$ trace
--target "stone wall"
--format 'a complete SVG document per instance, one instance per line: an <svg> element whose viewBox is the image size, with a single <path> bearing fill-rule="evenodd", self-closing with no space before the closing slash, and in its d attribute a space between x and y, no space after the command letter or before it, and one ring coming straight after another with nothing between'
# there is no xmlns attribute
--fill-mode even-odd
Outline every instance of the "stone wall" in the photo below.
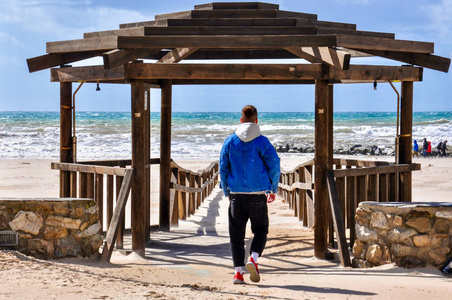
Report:
<svg viewBox="0 0 452 300"><path fill-rule="evenodd" d="M10 230L17 232L18 236L18 245L6 247L38 258L47 259L78 256L91 257L98 254L98 250L103 241L97 206L94 200L90 199L60 198L56 199L35 199L13 200L0 198L0 232Z"/></svg>
<svg viewBox="0 0 452 300"><path fill-rule="evenodd" d="M407 267L416 267L431 266L440 267L452 253L452 203L391 203L363 202L358 205L355 218L356 222L356 233L357 237L353 249L353 262L355 266L364 267L375 266L395 262L398 266Z"/></svg>

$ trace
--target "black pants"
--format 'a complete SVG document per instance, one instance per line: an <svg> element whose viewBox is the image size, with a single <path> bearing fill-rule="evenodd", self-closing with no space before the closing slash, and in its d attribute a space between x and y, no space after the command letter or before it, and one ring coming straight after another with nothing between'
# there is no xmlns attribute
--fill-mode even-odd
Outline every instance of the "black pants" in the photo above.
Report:
<svg viewBox="0 0 452 300"><path fill-rule="evenodd" d="M251 246L250 252L257 252L260 256L264 250L267 238L269 223L268 215L267 200L265 195L239 194L230 194L229 217L229 225L230 243L234 267L244 266L245 262L245 244L244 242L246 230L246 226L248 219L251 221L251 229L254 235Z"/></svg>

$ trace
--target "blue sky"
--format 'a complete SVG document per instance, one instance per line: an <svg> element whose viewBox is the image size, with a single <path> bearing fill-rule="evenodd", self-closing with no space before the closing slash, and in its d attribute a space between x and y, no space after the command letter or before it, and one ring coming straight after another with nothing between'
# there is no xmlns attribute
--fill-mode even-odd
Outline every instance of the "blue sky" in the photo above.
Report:
<svg viewBox="0 0 452 300"><path fill-rule="evenodd" d="M83 38L83 32L117 29L121 23L153 20L156 14L193 10L194 5L215 2L198 0L131 0L127 1L113 0L90 1L86 0L0 0L0 111L59 111L59 84L50 82L49 69L29 74L25 59L45 54L46 42ZM291 0L270 0L265 2L279 4L280 9L317 14L319 20L357 24L357 30L389 32L395 33L397 39L435 42L435 55L452 58L452 0L321 0L313 1ZM314 87L297 85L239 86L173 86L173 111L238 111L246 104L254 104L262 111L314 111ZM389 84L379 84L376 92L370 84L355 84L351 85L335 85L335 111L396 111L396 95ZM424 82L414 83L414 111L452 111L452 70L448 73L424 69ZM101 91L96 93L94 84L85 84L77 95L77 111L130 111L130 87L126 85L101 85ZM159 90L152 90L151 111L160 111ZM352 58L352 63L371 64L373 60L356 61ZM384 64L397 65L402 63L385 60ZM399 90L401 84L395 84Z"/></svg>

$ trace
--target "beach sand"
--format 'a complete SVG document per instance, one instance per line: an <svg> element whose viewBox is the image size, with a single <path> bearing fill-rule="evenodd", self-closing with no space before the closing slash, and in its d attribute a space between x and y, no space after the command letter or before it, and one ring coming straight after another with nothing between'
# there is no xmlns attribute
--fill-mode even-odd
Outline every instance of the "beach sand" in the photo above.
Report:
<svg viewBox="0 0 452 300"><path fill-rule="evenodd" d="M7 299L412 299L452 299L452 278L443 276L436 268L406 269L388 265L367 269L342 268L338 260L332 261L317 260L313 253L313 231L302 227L286 204L279 199L269 206L271 228L266 249L259 261L262 278L260 283L251 283L245 274L246 285L232 285L233 271L228 243L227 222L227 199L222 196L221 190L217 187L195 214L168 233L162 232L153 232L146 250L146 259L139 257L133 253L125 255L115 251L111 263L101 263L90 259L78 258L48 261L40 260L12 251L0 251L0 299ZM0 160L0 197L58 197L58 171L49 169L51 160L22 159L18 160ZM449 177L452 169L452 159L420 159L413 160L422 165L422 170L413 172L413 201L451 201L452 181ZM209 166L209 161L175 161L186 169L198 170ZM300 162L293 159L282 159L282 167L288 171ZM158 186L158 169L152 168L152 183ZM392 160L395 158L368 157L365 159ZM130 239L126 239L125 246L130 246ZM246 237L252 236L249 229Z"/></svg>

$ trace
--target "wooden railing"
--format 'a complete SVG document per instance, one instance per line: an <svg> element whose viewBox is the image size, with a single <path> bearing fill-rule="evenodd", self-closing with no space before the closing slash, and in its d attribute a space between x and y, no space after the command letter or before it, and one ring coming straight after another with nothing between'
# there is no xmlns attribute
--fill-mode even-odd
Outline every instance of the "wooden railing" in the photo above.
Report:
<svg viewBox="0 0 452 300"><path fill-rule="evenodd" d="M313 182L313 172L314 160L309 161L299 165L291 171L281 170L280 182L278 186L278 195L284 198L289 205L289 206L294 212L294 216L297 216L299 220L303 222L303 226L311 228L314 224L314 212L313 191L314 187Z"/></svg>
<svg viewBox="0 0 452 300"><path fill-rule="evenodd" d="M77 198L91 198L95 200L98 206L99 219L102 229L106 231L106 238L102 255L102 259L109 261L115 242L118 249L123 248L124 242L125 219L124 210L129 194L131 186L133 169L130 168L132 160L110 160L106 161L90 161L75 163L52 163L50 168L70 173L70 197ZM171 163L172 179L170 185L171 223L176 226L179 219L184 219L193 213L212 192L218 181L218 161L212 163L204 170L196 172L184 169L172 161ZM153 158L146 167L150 168L152 164L160 164L160 159ZM105 213L107 228L103 228Z"/></svg>
<svg viewBox="0 0 452 300"><path fill-rule="evenodd" d="M219 167L218 161L212 162L206 169L196 172L184 169L173 161L171 163L172 178L170 186L171 190L170 196L171 200L170 206L171 214L171 225L177 225L179 220L183 220L195 213L195 210L198 209L201 204L212 192L218 181Z"/></svg>

